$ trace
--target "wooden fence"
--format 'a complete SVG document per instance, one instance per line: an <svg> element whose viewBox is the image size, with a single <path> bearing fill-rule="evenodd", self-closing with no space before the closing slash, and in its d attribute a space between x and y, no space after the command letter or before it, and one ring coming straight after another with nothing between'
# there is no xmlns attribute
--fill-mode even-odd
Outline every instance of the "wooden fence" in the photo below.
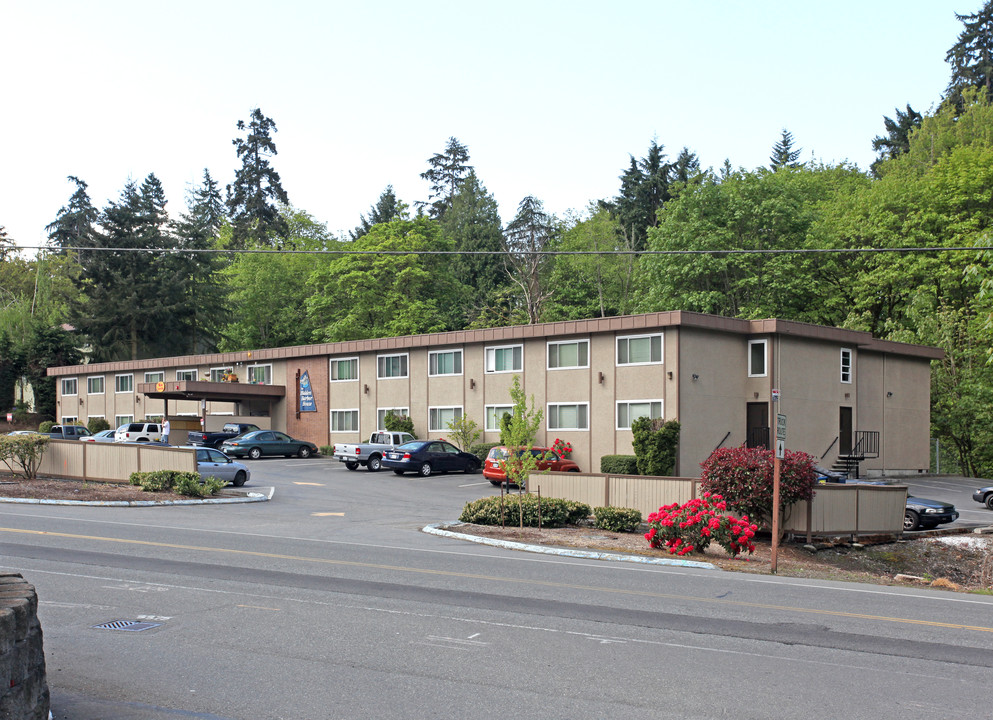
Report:
<svg viewBox="0 0 993 720"><path fill-rule="evenodd" d="M196 472L197 466L195 450L170 447L136 444L100 443L52 439L41 463L38 475L43 476L101 482L127 482L132 472L139 471L172 470Z"/></svg>

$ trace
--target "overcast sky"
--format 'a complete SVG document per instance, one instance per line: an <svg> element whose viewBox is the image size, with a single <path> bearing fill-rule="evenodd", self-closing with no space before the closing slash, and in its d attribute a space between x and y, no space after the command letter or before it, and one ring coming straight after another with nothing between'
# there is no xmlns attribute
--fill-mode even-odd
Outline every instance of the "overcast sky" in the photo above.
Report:
<svg viewBox="0 0 993 720"><path fill-rule="evenodd" d="M513 218L521 198L534 194L556 215L615 195L631 153L641 158L655 138L672 158L686 145L706 167L765 165L783 127L791 131L805 161L872 163L871 142L897 107L926 111L939 101L950 75L943 57L963 27L953 15L976 12L983 0L837 0L830 2L735 0L423 2L258 2L0 1L4 69L0 75L0 124L5 142L0 179L0 223L22 247L44 243L45 229L74 190L66 175L83 178L97 208L117 199L129 177L139 182L152 172L162 180L173 215L185 208L185 194L207 167L222 186L232 181L238 163L232 141L255 106L277 123L275 166L292 203L339 234L355 227L389 183L406 203L427 199L426 160L454 136L467 146L479 178L497 200L504 223Z"/></svg>

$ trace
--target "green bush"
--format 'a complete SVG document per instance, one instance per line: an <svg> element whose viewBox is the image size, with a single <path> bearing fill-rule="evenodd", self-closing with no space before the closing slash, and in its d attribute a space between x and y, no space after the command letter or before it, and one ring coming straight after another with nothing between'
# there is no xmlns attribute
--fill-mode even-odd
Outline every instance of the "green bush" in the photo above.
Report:
<svg viewBox="0 0 993 720"><path fill-rule="evenodd" d="M177 493L187 496L194 497L205 497L214 495L226 484L212 476L205 479L201 478L198 473L180 473L176 479L174 488Z"/></svg>
<svg viewBox="0 0 993 720"><path fill-rule="evenodd" d="M676 421L666 421L641 417L632 422L633 446L637 460L638 474L649 476L671 476L675 469L680 429L680 423Z"/></svg>
<svg viewBox="0 0 993 720"><path fill-rule="evenodd" d="M474 443L467 452L469 452L474 455L482 461L484 461L492 448L500 445L500 443Z"/></svg>
<svg viewBox="0 0 993 720"><path fill-rule="evenodd" d="M148 472L135 472L130 475L129 480L130 485L140 486L146 492L174 491L180 494L193 497L202 497L215 494L224 485L213 476L205 480L200 477L199 473L170 470L160 470Z"/></svg>
<svg viewBox="0 0 993 720"><path fill-rule="evenodd" d="M406 432L415 438L417 437L414 431L414 424L412 419L408 416L396 414L390 410L384 417L384 429L393 432Z"/></svg>
<svg viewBox="0 0 993 720"><path fill-rule="evenodd" d="M28 404L22 400L19 400L15 402L13 413L14 420L18 423L25 423L28 419L30 412L30 408Z"/></svg>
<svg viewBox="0 0 993 720"><path fill-rule="evenodd" d="M326 445L324 446L319 446L319 454L326 457L333 457L334 453L334 445Z"/></svg>
<svg viewBox="0 0 993 720"><path fill-rule="evenodd" d="M105 430L110 429L110 425L106 419L101 417L96 417L88 419L87 428L91 434L95 434Z"/></svg>
<svg viewBox="0 0 993 720"><path fill-rule="evenodd" d="M606 474L634 475L638 475L637 458L633 455L606 455L601 457L600 464L600 472Z"/></svg>
<svg viewBox="0 0 993 720"><path fill-rule="evenodd" d="M49 446L50 438L46 435L0 435L0 462L4 463L12 473L17 474L19 470L26 479L35 479L44 454Z"/></svg>
<svg viewBox="0 0 993 720"><path fill-rule="evenodd" d="M44 433L48 433L51 429L56 423L53 421L43 421L39 426L39 432Z"/></svg>
<svg viewBox="0 0 993 720"><path fill-rule="evenodd" d="M594 527L613 532L635 532L639 529L642 519L640 511L635 509L610 506L593 508Z"/></svg>
<svg viewBox="0 0 993 720"><path fill-rule="evenodd" d="M527 527L537 527L539 515L539 496L525 493L504 495L501 502L501 496L488 496L466 504L459 519L462 522L483 525L521 525L521 511L523 507L523 525ZM541 497L540 502L541 526L551 528L575 524L589 517L591 511L589 505L563 499Z"/></svg>

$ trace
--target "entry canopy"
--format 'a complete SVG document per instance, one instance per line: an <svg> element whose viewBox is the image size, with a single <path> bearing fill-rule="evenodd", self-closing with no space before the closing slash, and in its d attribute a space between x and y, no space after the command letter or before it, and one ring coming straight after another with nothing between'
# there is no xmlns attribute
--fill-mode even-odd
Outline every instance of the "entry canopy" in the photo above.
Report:
<svg viewBox="0 0 993 720"><path fill-rule="evenodd" d="M201 400L227 402L243 402L263 399L275 401L286 396L286 386L243 383L191 381L185 380L157 383L137 383L137 392L149 398L172 400Z"/></svg>

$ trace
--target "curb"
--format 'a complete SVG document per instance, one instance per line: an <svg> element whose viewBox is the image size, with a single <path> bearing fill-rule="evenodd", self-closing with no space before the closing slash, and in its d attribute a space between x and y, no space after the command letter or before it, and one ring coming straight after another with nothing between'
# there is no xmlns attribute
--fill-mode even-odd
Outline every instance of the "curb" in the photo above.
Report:
<svg viewBox="0 0 993 720"><path fill-rule="evenodd" d="M582 550L566 549L520 543L452 532L444 528L463 524L456 521L447 521L426 526L421 530L425 533L498 547L535 553L578 558L653 565L675 566L715 570L720 570L717 566L707 562L684 560L673 558L655 558Z"/></svg>
<svg viewBox="0 0 993 720"><path fill-rule="evenodd" d="M83 506L102 507L145 507L168 506L204 505L233 504L265 502L273 498L275 487L269 487L267 493L250 491L239 497L211 498L183 500L153 501L88 501L60 500L29 498L12 498L0 497L0 502L18 504Z"/></svg>

